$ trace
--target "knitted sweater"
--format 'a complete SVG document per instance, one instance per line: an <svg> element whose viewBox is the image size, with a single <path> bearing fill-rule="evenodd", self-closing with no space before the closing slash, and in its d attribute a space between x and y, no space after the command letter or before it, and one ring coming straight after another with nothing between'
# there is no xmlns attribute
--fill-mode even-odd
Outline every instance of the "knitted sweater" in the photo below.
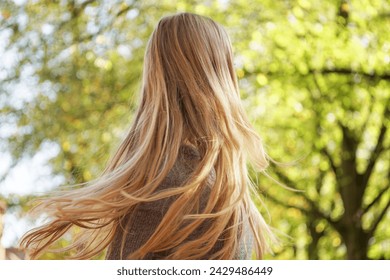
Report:
<svg viewBox="0 0 390 280"><path fill-rule="evenodd" d="M175 197L169 197L155 201L146 203L140 203L132 213L127 215L122 219L112 242L109 247L106 258L113 260L124 259L147 241L153 233L161 221L163 217L168 210L171 203L174 201ZM182 146L179 151L179 156L170 172L157 189L159 191L175 186L180 186L184 184L199 163L200 157L197 151L187 146ZM209 194L215 178L214 170L209 176L207 182L207 187L200 197L199 206L201 210L205 208ZM244 244L241 242L238 252L236 253L237 259L250 259L252 244ZM190 240L194 239L202 233L207 225L203 223L187 238ZM167 254L167 252L161 252L157 253L149 253L144 259L163 259ZM218 240L213 249L204 257L206 259L222 247L224 242ZM123 255L121 255L121 247L124 232L126 234ZM248 233L248 225L244 226L244 231ZM252 238L249 237L250 243L252 243Z"/></svg>

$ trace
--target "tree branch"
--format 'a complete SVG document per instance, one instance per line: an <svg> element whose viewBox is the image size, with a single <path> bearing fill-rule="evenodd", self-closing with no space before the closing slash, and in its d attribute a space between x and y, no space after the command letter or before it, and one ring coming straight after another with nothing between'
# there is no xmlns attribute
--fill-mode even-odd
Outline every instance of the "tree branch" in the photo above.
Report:
<svg viewBox="0 0 390 280"><path fill-rule="evenodd" d="M365 189L367 185L375 165L384 148L383 145L385 137L387 131L387 127L383 121L381 127L380 131L376 145L370 158L369 162L365 171L362 175L361 186L364 190ZM388 99L385 108L383 120L384 120L389 117L390 111L389 105L390 103L390 99Z"/></svg>
<svg viewBox="0 0 390 280"><path fill-rule="evenodd" d="M359 136L359 140L358 138L359 143L360 143L364 134L364 133L366 130L368 123L371 118L372 112L373 112L373 108L375 103L375 97L373 97L370 93L370 103L368 111L368 115L363 125L362 124L361 133Z"/></svg>
<svg viewBox="0 0 390 280"><path fill-rule="evenodd" d="M313 105L317 105L317 106L321 104L320 100L321 98L321 101L325 100L331 102L331 101L328 94L324 94L319 83L318 78L318 74L320 73L313 73L312 78L316 89L320 95L321 96L315 96L312 91L312 96L314 103ZM319 118L315 118L316 121L319 126Z"/></svg>
<svg viewBox="0 0 390 280"><path fill-rule="evenodd" d="M96 1L97 0L89 0L85 1L78 6L77 7L75 1L70 1L72 2L68 4L69 6L69 8L72 13L74 17L76 17L90 4Z"/></svg>
<svg viewBox="0 0 390 280"><path fill-rule="evenodd" d="M375 205L389 189L390 188L386 187L373 199L374 200L363 209L363 213L367 213L373 205Z"/></svg>
<svg viewBox="0 0 390 280"><path fill-rule="evenodd" d="M338 175L337 168L337 166L336 166L334 161L332 157L329 153L327 149L326 148L325 146L320 152L327 158L334 173L337 179Z"/></svg>
<svg viewBox="0 0 390 280"><path fill-rule="evenodd" d="M273 171L274 171L276 175L284 182L282 183L289 187L293 186L294 184L290 178L289 178L284 174L280 171L275 168Z"/></svg>
<svg viewBox="0 0 390 280"><path fill-rule="evenodd" d="M116 17L118 17L122 15L122 14L127 12L128 11L133 7L131 6L127 6L123 8L117 12Z"/></svg>
<svg viewBox="0 0 390 280"><path fill-rule="evenodd" d="M332 74L347 75L352 75L356 74L368 79L373 80L373 79L390 80L390 73L386 72L382 73L373 72L369 73L365 72L362 70L355 70L348 68L325 68L321 69L309 69L308 73L306 74L299 74L302 76L307 76L315 74L326 75ZM276 73L274 72L264 72L263 70L263 73L268 75L269 76L274 76L280 72Z"/></svg>
<svg viewBox="0 0 390 280"><path fill-rule="evenodd" d="M302 197L310 206L313 213L319 217L323 218L324 219L330 224L336 228L338 228L338 221L335 221L331 219L331 217L322 212L317 206L314 201L311 200L305 193L301 191L298 195ZM293 185L292 181L284 174L279 171L275 169L274 171L275 173L282 182L288 186L289 186Z"/></svg>
<svg viewBox="0 0 390 280"><path fill-rule="evenodd" d="M378 18L384 18L385 19L390 17L390 11L386 12L383 12L378 14Z"/></svg>
<svg viewBox="0 0 390 280"><path fill-rule="evenodd" d="M339 228L339 223L338 221L334 221L329 215L327 215L320 210L315 203L306 196L301 193L301 194L309 204L311 206L312 210L317 216L322 218L324 219L335 228Z"/></svg>
<svg viewBox="0 0 390 280"><path fill-rule="evenodd" d="M284 202L269 194L270 193L264 190L267 196L267 200L268 199L276 204L280 205L284 207L297 209L298 210L306 214L307 215L309 214L309 210L306 209L300 206L296 205L292 205Z"/></svg>
<svg viewBox="0 0 390 280"><path fill-rule="evenodd" d="M326 174L325 172L320 172L318 179L316 181L316 191L318 196L320 195L323 184L323 180Z"/></svg>
<svg viewBox="0 0 390 280"><path fill-rule="evenodd" d="M384 123L383 123L381 127L377 142L377 143L371 156L369 162L365 171L363 175L363 184L367 184L369 178L372 172L376 162L378 158L383 150L383 143L384 141L387 128Z"/></svg>
<svg viewBox="0 0 390 280"><path fill-rule="evenodd" d="M96 1L97 0L88 0L82 3L81 4L79 7L80 10L84 10L86 7L88 5Z"/></svg>
<svg viewBox="0 0 390 280"><path fill-rule="evenodd" d="M369 231L369 236L372 236L374 233L379 224L385 215L387 211L390 207L390 198L387 204L383 210L380 214L377 219L373 224L370 230Z"/></svg>
<svg viewBox="0 0 390 280"><path fill-rule="evenodd" d="M363 72L362 70L355 70L348 68L335 68L331 69L329 68L325 68L323 69L318 70L310 69L309 72L311 74L315 73L322 74L335 74L348 75L357 74L367 78L372 79L377 78L385 80L390 80L390 73L383 73L379 74L374 72L370 73Z"/></svg>

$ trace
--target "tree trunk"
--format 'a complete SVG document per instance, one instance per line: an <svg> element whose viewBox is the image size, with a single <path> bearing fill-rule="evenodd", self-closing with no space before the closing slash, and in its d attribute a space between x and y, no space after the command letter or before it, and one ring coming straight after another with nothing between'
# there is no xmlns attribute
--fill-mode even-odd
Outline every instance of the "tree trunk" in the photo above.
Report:
<svg viewBox="0 0 390 280"><path fill-rule="evenodd" d="M349 226L347 226L349 227L344 229L346 230L341 232L341 233L345 243L347 251L347 259L352 260L364 260L368 258L367 254L368 246L368 240L367 235L363 230L362 228L356 228Z"/></svg>

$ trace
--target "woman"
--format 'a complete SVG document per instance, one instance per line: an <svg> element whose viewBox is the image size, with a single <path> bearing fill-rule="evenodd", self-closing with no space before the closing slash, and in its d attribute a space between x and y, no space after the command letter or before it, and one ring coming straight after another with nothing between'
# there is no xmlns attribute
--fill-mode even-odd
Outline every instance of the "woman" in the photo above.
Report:
<svg viewBox="0 0 390 280"><path fill-rule="evenodd" d="M225 30L211 19L188 13L180 13L160 20L149 41L145 55L140 104L131 128L101 177L88 183L84 187L66 192L46 200L40 207L53 218L49 223L26 234L20 244L28 250L31 258L36 258L75 225L79 233L65 250L74 249L73 259L87 259L97 255L107 249L106 259L251 259L253 250L260 259L266 248L265 235L270 231L250 197L253 187L248 176L247 158L258 172L264 170L268 164L261 140L247 120L241 104L237 80L234 70L231 44Z"/></svg>

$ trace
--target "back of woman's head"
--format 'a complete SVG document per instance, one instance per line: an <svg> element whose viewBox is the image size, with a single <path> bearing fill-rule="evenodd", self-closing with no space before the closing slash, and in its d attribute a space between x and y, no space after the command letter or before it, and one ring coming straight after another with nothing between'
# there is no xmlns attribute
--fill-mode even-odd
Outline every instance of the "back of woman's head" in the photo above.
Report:
<svg viewBox="0 0 390 280"><path fill-rule="evenodd" d="M142 260L148 253L168 250L167 259L201 259L207 257L215 259L231 259L235 257L241 242L248 241L243 233L243 224L247 224L253 237L257 256L262 257L266 244L264 237L268 228L250 197L252 187L246 164L248 156L255 169L262 171L267 165L267 159L260 138L248 122L241 105L237 81L234 71L232 50L228 35L222 27L208 18L188 13L182 13L162 18L152 34L146 50L140 103L130 130L107 166L102 176L91 182L85 187L51 198L44 203L45 211L54 217L52 222L26 235L21 244L32 249L31 256L36 257L74 225L80 227L81 238L75 239L70 248L81 248L77 253L76 258L87 258L98 254L108 246L120 228L119 224L122 218L133 211L140 203L151 202L169 197L177 197L165 214L158 228L146 243L128 257ZM163 191L156 191L176 162L182 145L190 146L199 153L200 159L193 172L183 185L173 186ZM204 209L199 213L197 198L202 197L211 173L215 174ZM210 226L203 230L199 236L184 245L179 242L192 234L207 219ZM223 246L214 252L216 242L223 242Z"/></svg>
<svg viewBox="0 0 390 280"><path fill-rule="evenodd" d="M227 145L232 148L242 149L246 147L252 150L257 149L254 163L260 170L268 165L258 137L249 124L241 105L237 80L234 70L232 48L229 38L224 28L209 18L189 13L180 13L175 15L162 18L155 29L148 43L145 58L141 104L138 113L138 118L144 117L143 123L150 129L151 118L156 117L160 131L162 126L166 126L166 135L176 138L173 144L188 141L203 151L207 145ZM159 141L162 137L152 137Z"/></svg>

